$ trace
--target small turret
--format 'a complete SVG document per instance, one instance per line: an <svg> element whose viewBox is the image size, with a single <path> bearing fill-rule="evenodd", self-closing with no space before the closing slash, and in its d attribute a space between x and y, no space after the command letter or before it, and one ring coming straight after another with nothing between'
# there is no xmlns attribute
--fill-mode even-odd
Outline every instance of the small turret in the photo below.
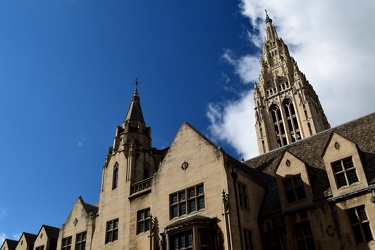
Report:
<svg viewBox="0 0 375 250"><path fill-rule="evenodd" d="M148 151L152 149L151 128L146 126L140 102L140 98L138 94L138 87L139 83L137 74L135 83L136 87L131 102L124 120L122 126L118 127L117 129L113 147L113 151L124 151L127 156L129 154L130 146L133 143L137 150L143 150Z"/></svg>

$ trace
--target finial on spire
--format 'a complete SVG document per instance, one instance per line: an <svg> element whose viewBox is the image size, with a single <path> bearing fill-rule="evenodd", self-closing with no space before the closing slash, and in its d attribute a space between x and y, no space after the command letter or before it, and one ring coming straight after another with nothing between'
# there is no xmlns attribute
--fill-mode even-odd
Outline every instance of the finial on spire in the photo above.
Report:
<svg viewBox="0 0 375 250"><path fill-rule="evenodd" d="M268 16L268 13L266 9L265 8L266 16L265 23L269 23L268 22L272 23L272 19Z"/></svg>
<svg viewBox="0 0 375 250"><path fill-rule="evenodd" d="M138 73L137 71L136 78L136 79L134 83L136 86L135 93L139 92L138 91L138 87L141 82L138 81Z"/></svg>

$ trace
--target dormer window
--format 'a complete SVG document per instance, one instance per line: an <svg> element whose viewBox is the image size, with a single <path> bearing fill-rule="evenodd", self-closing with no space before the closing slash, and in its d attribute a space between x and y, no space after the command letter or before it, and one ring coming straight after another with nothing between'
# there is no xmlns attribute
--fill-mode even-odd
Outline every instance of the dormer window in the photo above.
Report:
<svg viewBox="0 0 375 250"><path fill-rule="evenodd" d="M292 177L284 179L283 182L285 190L285 192L288 203L292 203L297 201L306 199L306 194L303 186L303 182L301 178L301 175L297 175Z"/></svg>
<svg viewBox="0 0 375 250"><path fill-rule="evenodd" d="M323 157L333 197L337 197L368 187L366 176L360 155L359 149L355 143L347 139L336 133L333 133L324 153Z"/></svg>
<svg viewBox="0 0 375 250"><path fill-rule="evenodd" d="M313 195L312 184L311 180L315 180L315 173L307 164L290 152L286 151L283 156L280 160L278 168L276 172L276 176L277 186L279 191L279 195L281 206L283 211L289 211L313 204Z"/></svg>
<svg viewBox="0 0 375 250"><path fill-rule="evenodd" d="M343 159L339 161L334 162L330 165L332 165L333 172L335 176L337 187L338 188L340 188L344 186L350 186L350 185L359 181L356 173L356 169L354 165L351 157L349 158Z"/></svg>

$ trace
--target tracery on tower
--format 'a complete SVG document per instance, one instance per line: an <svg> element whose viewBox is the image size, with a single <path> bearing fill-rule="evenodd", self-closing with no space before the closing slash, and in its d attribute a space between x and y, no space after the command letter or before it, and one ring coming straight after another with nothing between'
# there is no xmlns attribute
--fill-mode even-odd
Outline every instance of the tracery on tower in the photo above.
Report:
<svg viewBox="0 0 375 250"><path fill-rule="evenodd" d="M259 76L259 83L254 83L254 100L255 104L256 128L259 152L264 153L277 148L287 145L322 131L330 127L318 97L303 73L299 69L296 61L290 56L288 48L284 42L278 35L271 19L266 12L265 24L266 28L266 35L262 50L262 55L260 58L261 72Z"/></svg>

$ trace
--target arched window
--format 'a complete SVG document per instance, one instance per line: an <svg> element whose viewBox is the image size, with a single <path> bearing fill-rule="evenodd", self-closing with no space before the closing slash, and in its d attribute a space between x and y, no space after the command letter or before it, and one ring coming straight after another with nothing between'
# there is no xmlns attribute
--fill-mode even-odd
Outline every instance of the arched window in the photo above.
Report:
<svg viewBox="0 0 375 250"><path fill-rule="evenodd" d="M112 189L116 189L118 186L118 174L119 170L118 163L116 163L113 169L113 182Z"/></svg>
<svg viewBox="0 0 375 250"><path fill-rule="evenodd" d="M300 133L299 126L295 111L294 106L290 99L286 99L283 106L284 106L285 115L287 120L288 128L288 129L290 133L292 142L294 142L301 139L301 135Z"/></svg>
<svg viewBox="0 0 375 250"><path fill-rule="evenodd" d="M274 104L274 105L271 106L270 111L274 125L275 132L278 146L280 147L286 145L287 145L287 140L285 132L284 124L282 119L281 112L278 106Z"/></svg>
<svg viewBox="0 0 375 250"><path fill-rule="evenodd" d="M312 135L312 131L310 123L309 122L307 123L310 135Z"/></svg>

